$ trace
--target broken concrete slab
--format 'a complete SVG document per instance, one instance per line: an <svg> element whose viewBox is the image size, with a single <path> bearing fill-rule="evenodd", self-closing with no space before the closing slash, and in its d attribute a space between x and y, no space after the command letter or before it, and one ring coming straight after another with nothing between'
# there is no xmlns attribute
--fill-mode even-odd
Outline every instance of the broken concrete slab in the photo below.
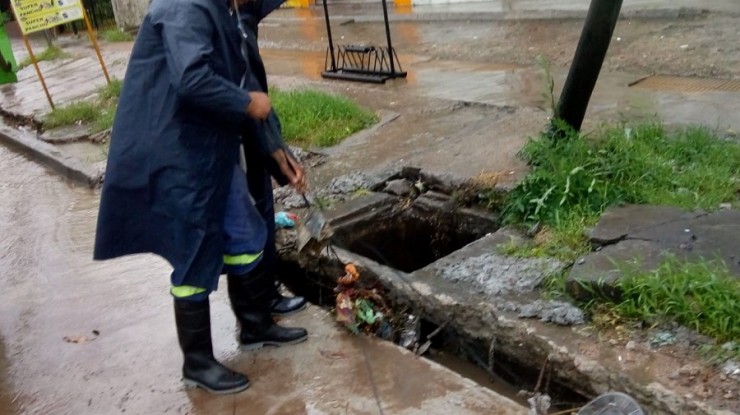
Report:
<svg viewBox="0 0 740 415"><path fill-rule="evenodd" d="M606 246L601 250L587 255L577 261L573 266L566 281L566 287L570 295L577 300L587 301L597 295L602 295L616 300L619 296L616 285L623 274L619 264L638 264L645 269L653 269L659 265L663 257L663 249L655 242L639 240L627 240L613 245Z"/></svg>
<svg viewBox="0 0 740 415"><path fill-rule="evenodd" d="M590 241L596 246L600 246L612 244L622 240L629 234L640 229L652 227L660 224L669 223L681 219L695 216L673 206L631 205L627 205L607 209L602 215L598 223L589 234Z"/></svg>
<svg viewBox="0 0 740 415"><path fill-rule="evenodd" d="M674 256L681 259L692 261L721 259L732 273L740 278L740 210L724 210L712 213L700 212L685 212L673 207L631 205L612 208L606 211L590 235L593 245L605 247L578 260L571 271L566 284L569 294L578 299L588 301L597 293L618 299L617 283L621 277L624 264L638 265L641 269L648 271L656 269L667 256Z"/></svg>
<svg viewBox="0 0 740 415"><path fill-rule="evenodd" d="M42 132L39 136L39 139L48 143L54 144L59 143L66 143L79 141L88 139L91 134L89 129L87 126L79 125L74 125L70 126L67 126L56 128Z"/></svg>
<svg viewBox="0 0 740 415"><path fill-rule="evenodd" d="M388 182L383 190L385 192L397 196L404 197L408 197L415 196L418 192L418 191L412 182L404 179L396 179Z"/></svg>
<svg viewBox="0 0 740 415"><path fill-rule="evenodd" d="M724 210L707 214L694 213L692 217L685 217L675 221L635 230L627 235L627 239L640 239L654 241L666 250L677 256L693 260L704 259L708 260L719 259L723 260L734 275L740 277L740 210Z"/></svg>
<svg viewBox="0 0 740 415"><path fill-rule="evenodd" d="M334 227L342 226L354 221L359 221L370 220L375 217L378 221L391 212L393 208L399 201L399 199L388 194L372 192L349 200L333 208L327 210L326 214L327 218Z"/></svg>

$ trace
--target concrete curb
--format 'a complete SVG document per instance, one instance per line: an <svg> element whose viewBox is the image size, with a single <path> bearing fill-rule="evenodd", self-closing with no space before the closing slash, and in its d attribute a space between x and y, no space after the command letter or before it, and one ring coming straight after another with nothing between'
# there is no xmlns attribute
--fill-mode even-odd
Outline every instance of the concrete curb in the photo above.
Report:
<svg viewBox="0 0 740 415"><path fill-rule="evenodd" d="M0 142L1 142L26 154L55 171L61 174L67 178L89 186L93 188L99 186L102 182L103 172L50 144L13 129L5 125L0 125Z"/></svg>
<svg viewBox="0 0 740 415"><path fill-rule="evenodd" d="M19 150L67 178L94 188L99 187L103 181L104 171L89 164L73 156L51 144L18 131L6 125L0 125L0 142L4 143L11 147ZM353 141L365 139L375 133L379 129L398 118L400 114L389 111L381 111L377 114L382 118L377 124L356 133L345 139L345 141ZM331 151L324 154L330 155Z"/></svg>

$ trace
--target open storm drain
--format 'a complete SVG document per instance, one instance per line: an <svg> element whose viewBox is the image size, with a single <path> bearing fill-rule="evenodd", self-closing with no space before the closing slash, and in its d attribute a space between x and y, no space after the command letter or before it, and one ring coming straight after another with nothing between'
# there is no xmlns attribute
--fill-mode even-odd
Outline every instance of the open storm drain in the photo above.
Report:
<svg viewBox="0 0 740 415"><path fill-rule="evenodd" d="M335 240L341 244L343 248L387 266L406 272L412 272L426 266L495 230L495 224L491 223L486 226L481 226L476 228L461 226L457 215L435 214L424 215L412 208L380 220L371 216L337 228L335 232Z"/></svg>
<svg viewBox="0 0 740 415"><path fill-rule="evenodd" d="M630 84L628 86L660 91L691 92L740 92L740 80L728 80L704 78L697 78L670 76L662 76L658 75L641 79Z"/></svg>

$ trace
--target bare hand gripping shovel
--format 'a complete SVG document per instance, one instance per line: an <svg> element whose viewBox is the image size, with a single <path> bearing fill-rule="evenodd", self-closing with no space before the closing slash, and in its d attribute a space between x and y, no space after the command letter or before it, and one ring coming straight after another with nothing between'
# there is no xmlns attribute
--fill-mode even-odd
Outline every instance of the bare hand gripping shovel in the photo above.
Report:
<svg viewBox="0 0 740 415"><path fill-rule="evenodd" d="M330 242L333 235L333 230L328 223L323 213L318 206L311 204L305 194L301 194L308 210L308 213L298 225L297 232L296 246L299 253L306 252L317 253Z"/></svg>
<svg viewBox="0 0 740 415"><path fill-rule="evenodd" d="M333 231L328 224L323 214L318 206L312 204L303 192L302 196L308 210L307 214L297 225L297 233L296 246L299 253L308 250L308 252L318 253L329 241L333 235ZM271 113L272 116L262 121L263 130L267 141L272 148L281 149L289 155L295 160L299 160L288 146L284 143L281 137L280 131L273 113Z"/></svg>

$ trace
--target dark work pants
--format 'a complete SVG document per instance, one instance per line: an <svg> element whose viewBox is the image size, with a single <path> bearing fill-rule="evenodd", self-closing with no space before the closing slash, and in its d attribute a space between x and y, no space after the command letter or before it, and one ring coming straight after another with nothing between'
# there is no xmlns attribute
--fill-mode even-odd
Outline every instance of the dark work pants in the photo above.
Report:
<svg viewBox="0 0 740 415"><path fill-rule="evenodd" d="M277 261L277 254L275 242L275 216L272 179L265 167L264 161L261 158L255 151L247 151L245 156L247 164L247 179L249 190L255 203L255 206L265 222L267 233L266 241L261 262L267 275L274 281Z"/></svg>

